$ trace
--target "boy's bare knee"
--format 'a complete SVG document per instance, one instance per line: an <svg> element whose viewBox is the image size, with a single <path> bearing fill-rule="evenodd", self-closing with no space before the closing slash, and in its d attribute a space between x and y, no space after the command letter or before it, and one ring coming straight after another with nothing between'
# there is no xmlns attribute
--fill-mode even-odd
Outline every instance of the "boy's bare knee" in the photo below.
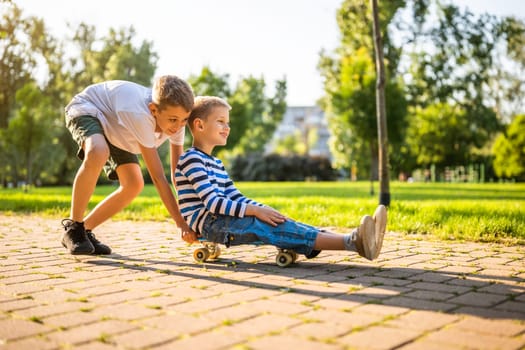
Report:
<svg viewBox="0 0 525 350"><path fill-rule="evenodd" d="M134 198L135 197L139 195L142 191L144 187L144 182L142 178L139 178L135 179L129 180L125 183L121 183L121 190L127 194L129 196Z"/></svg>
<svg viewBox="0 0 525 350"><path fill-rule="evenodd" d="M95 138L88 138L84 145L84 161L88 164L95 164L103 166L109 157L110 153L109 147L104 140L99 140Z"/></svg>
<svg viewBox="0 0 525 350"><path fill-rule="evenodd" d="M144 187L144 180L141 173L140 168L137 164L130 164L132 163L122 165L117 168L117 175L118 173L121 189L121 190L130 196L136 197L137 195L141 193Z"/></svg>

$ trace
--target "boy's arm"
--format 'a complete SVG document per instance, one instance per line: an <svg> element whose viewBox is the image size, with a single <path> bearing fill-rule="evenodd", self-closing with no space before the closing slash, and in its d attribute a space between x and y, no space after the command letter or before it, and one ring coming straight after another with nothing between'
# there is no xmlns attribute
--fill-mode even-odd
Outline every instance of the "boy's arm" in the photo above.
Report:
<svg viewBox="0 0 525 350"><path fill-rule="evenodd" d="M218 195L217 184L211 181L204 160L202 156L194 152L184 156L179 163L177 168L182 178L186 179L187 185L192 188L192 194L196 194L199 198L202 204L210 213L230 216L243 217L248 204L239 201L233 200L227 196ZM179 191L180 199L185 200L185 189L181 187L181 191Z"/></svg>
<svg viewBox="0 0 525 350"><path fill-rule="evenodd" d="M255 216L260 220L269 224L273 226L276 226L286 221L286 217L276 210L270 207L266 206L261 206L252 204L248 204L246 209L245 216Z"/></svg>
<svg viewBox="0 0 525 350"><path fill-rule="evenodd" d="M228 197L235 201L243 202L243 203L256 205L260 206L264 206L263 204L259 203L252 199L244 196L236 187L233 182L234 181L231 181L228 186L226 190Z"/></svg>
<svg viewBox="0 0 525 350"><path fill-rule="evenodd" d="M180 157L183 152L183 145L175 145L170 143L170 160L171 178L172 184L174 187L176 183L175 178L175 173L177 164Z"/></svg>
<svg viewBox="0 0 525 350"><path fill-rule="evenodd" d="M169 213L176 223L176 225L181 229L183 241L184 240L189 243L197 242L197 234L191 230L181 215L178 205L171 188L166 178L163 167L156 148L149 148L141 146L141 153L152 180L158 192L161 199Z"/></svg>

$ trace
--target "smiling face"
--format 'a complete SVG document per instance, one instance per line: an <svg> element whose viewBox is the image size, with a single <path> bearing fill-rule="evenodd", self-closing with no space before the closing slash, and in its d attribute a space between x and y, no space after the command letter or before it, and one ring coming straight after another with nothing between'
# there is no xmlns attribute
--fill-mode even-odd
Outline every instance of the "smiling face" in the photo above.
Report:
<svg viewBox="0 0 525 350"><path fill-rule="evenodd" d="M231 106L224 100L215 96L199 96L195 98L195 103L189 118L189 124L190 130L193 136L193 146L194 146L209 154L210 154L215 146L222 146L226 144L230 131L229 120L230 122L229 113Z"/></svg>
<svg viewBox="0 0 525 350"><path fill-rule="evenodd" d="M229 119L229 108L221 106L217 106L213 108L212 113L203 121L204 129L208 143L215 145L219 145L223 146L226 145L228 136L230 132Z"/></svg>
<svg viewBox="0 0 525 350"><path fill-rule="evenodd" d="M156 127L155 131L162 132L167 135L171 136L177 132L182 128L184 128L187 123L190 112L186 111L182 106L172 106L168 105L163 110L159 109L157 105L153 103L149 103L149 108L152 115L156 121Z"/></svg>
<svg viewBox="0 0 525 350"><path fill-rule="evenodd" d="M206 153L211 154L215 146L225 146L230 132L229 119L229 108L224 106L213 106L206 117L193 119L190 127L193 137L193 145Z"/></svg>

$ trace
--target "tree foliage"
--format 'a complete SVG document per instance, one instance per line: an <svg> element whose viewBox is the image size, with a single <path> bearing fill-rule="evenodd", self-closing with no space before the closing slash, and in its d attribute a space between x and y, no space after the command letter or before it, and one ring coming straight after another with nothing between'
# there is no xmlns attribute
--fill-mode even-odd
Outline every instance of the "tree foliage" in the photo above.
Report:
<svg viewBox="0 0 525 350"><path fill-rule="evenodd" d="M493 147L493 151L495 156L494 163L494 168L497 175L501 177L518 179L522 181L525 180L525 115L522 114L515 117L513 121L508 127L505 133L498 136Z"/></svg>
<svg viewBox="0 0 525 350"><path fill-rule="evenodd" d="M525 83L521 77L525 66L525 24L514 17L502 18L487 14L476 16L467 9L462 10L450 2L435 0L383 1L379 7L383 34L387 75L386 104L390 150L390 165L393 172L411 172L416 166L441 165L465 165L474 160L483 162L489 168L491 155L487 145L517 111L523 111ZM341 45L331 54L321 53L319 68L324 80L325 95L321 102L329 118L333 138L331 142L336 166L348 167L356 163L360 173L370 165L373 174L375 159L376 132L374 105L375 97L373 89L374 78L370 8L366 0L346 0L342 4L337 17L341 35Z"/></svg>
<svg viewBox="0 0 525 350"><path fill-rule="evenodd" d="M23 12L14 2L3 0L0 4L0 47L3 55L0 64L0 76L2 80L0 87L0 149L1 153L0 178L4 182L14 182L25 181L31 184L35 179L47 183L59 183L70 182L79 163L75 159L76 147L63 123L64 108L72 96L94 82L112 79L125 79L145 85L150 85L156 67L157 55L153 50L151 42L144 41L138 45L133 44L136 33L133 28L116 30L111 29L106 37L98 37L93 27L83 23L76 30L70 42L62 43L52 36L41 19L24 16ZM66 54L64 46L70 48Z"/></svg>
<svg viewBox="0 0 525 350"><path fill-rule="evenodd" d="M229 80L229 74L222 75L215 73L208 67L204 67L199 76L192 76L187 80L192 86L196 95L215 95L226 99L232 108L230 112L230 133L227 145L222 149L232 154L255 153L262 153L265 145L271 138L278 124L282 119L286 110L286 80L279 80L275 82L275 92L273 96L268 97L265 92L266 84L264 78L258 78L251 76L240 79L232 90Z"/></svg>
<svg viewBox="0 0 525 350"><path fill-rule="evenodd" d="M323 52L318 66L324 79L324 86L326 94L321 103L329 118L329 125L332 133L331 148L337 165L348 169L355 163L359 164L360 174L377 179L377 124L375 98L376 75L374 61L374 53L371 11L367 0L345 0L339 10L337 18L342 37L341 45L332 56ZM393 147L397 147L402 139L405 127L406 106L401 82L396 74L399 57L399 50L392 43L386 29L399 7L404 5L405 1L391 1L380 7L381 28L383 33L387 74L385 90L388 120L388 134Z"/></svg>
<svg viewBox="0 0 525 350"><path fill-rule="evenodd" d="M411 171L416 167L460 165L471 162L484 162L487 169L494 155L494 167L498 176L523 179L523 156L522 135L525 92L525 23L514 17L501 18L486 14L476 16L446 0L393 0L380 2L379 12L386 65L386 104L391 174ZM78 164L75 156L77 147L63 124L63 109L72 97L90 84L110 79L123 79L150 86L159 58L151 41L139 41L134 27L112 29L100 37L91 25L84 23L71 29L70 38L60 41L53 37L41 19L25 15L14 1L0 0L0 181L39 181L56 184L71 182ZM377 169L377 131L375 105L375 77L371 11L368 0L344 0L336 15L341 34L341 44L332 52L321 52L318 67L324 82L325 96L319 101L329 119L334 165L339 168L357 168L359 178L375 177ZM246 76L231 84L229 75L216 73L205 66L199 75L188 78L197 95L216 95L227 99L232 106L229 144L221 150L227 156L261 154L286 111L286 80L276 80L272 96L266 96L267 84L262 77ZM163 157L167 163L167 149L162 149Z"/></svg>
<svg viewBox="0 0 525 350"><path fill-rule="evenodd" d="M24 17L22 11L14 2L2 0L0 3L0 51L1 55L0 64L0 112L0 128L6 128L13 111L14 110L16 91L32 80L37 64L37 59L41 58L41 54L51 49L49 46L51 39L45 40L45 29L42 21L34 17Z"/></svg>

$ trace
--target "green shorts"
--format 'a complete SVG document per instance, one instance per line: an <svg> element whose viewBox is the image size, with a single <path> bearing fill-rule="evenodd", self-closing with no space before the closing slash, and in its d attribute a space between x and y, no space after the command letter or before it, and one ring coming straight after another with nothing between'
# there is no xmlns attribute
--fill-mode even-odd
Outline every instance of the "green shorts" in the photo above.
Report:
<svg viewBox="0 0 525 350"><path fill-rule="evenodd" d="M99 120L95 117L87 115L72 118L66 117L66 126L71 133L74 140L78 145L79 147L77 154L78 158L82 160L84 159L84 151L82 148L84 141L90 136L96 134L101 134L105 136L103 128ZM118 180L118 176L116 172L117 167L123 164L134 163L139 164L138 156L137 155L121 149L111 144L106 138L110 151L110 155L103 169L110 180Z"/></svg>

